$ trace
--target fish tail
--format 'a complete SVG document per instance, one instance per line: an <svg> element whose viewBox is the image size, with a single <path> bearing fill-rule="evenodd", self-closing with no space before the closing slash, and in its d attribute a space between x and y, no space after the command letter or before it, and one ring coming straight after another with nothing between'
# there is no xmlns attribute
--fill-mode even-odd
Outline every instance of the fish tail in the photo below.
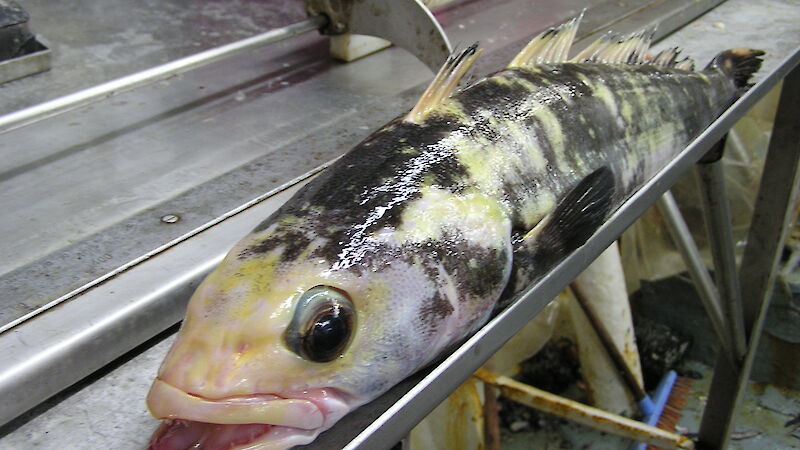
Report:
<svg viewBox="0 0 800 450"><path fill-rule="evenodd" d="M760 57L764 55L764 51L744 48L737 48L724 51L711 60L705 70L719 70L732 79L735 85L739 90L742 93L752 86L750 79L755 72L758 71L762 63L762 59Z"/></svg>

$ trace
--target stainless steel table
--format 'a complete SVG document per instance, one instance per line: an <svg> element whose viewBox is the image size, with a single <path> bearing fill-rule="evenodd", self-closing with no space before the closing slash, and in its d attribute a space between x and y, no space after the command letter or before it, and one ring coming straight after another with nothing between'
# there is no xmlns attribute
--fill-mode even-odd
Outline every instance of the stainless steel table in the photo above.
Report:
<svg viewBox="0 0 800 450"><path fill-rule="evenodd" d="M91 107L0 135L0 149L6 157L0 178L0 205L21 214L3 221L11 235L3 243L7 255L0 279L3 296L0 314L8 324L66 294L65 302L1 333L0 390L5 386L4 397L29 406L104 366L99 372L8 425L0 442L3 448L141 448L155 425L144 409L145 392L171 339L166 333L147 341L179 320L183 304L199 278L216 264L229 246L290 195L313 172L412 103L432 74L405 52L393 48L345 66L328 61L321 37L306 35L264 50L260 57L244 56L122 95ZM796 3L776 1L747 2L731 0L667 38L661 45L681 45L701 63L733 43L768 50L760 84L628 203L591 240L442 363L408 380L374 403L357 411L319 439L316 444L329 449L347 444L373 448L395 442L534 315L704 153L748 107L797 63L800 12ZM476 1L445 8L439 15L453 43L481 40L488 51L476 73L501 67L531 34L578 12L583 2L567 2L531 8L528 1L508 0L486 10ZM712 5L670 9L657 0L623 8L616 2L596 2L587 14L588 29L597 32L613 23L624 32L663 18L675 25ZM68 294L109 272L113 275L76 295ZM135 353L106 367L110 360L147 340ZM171 224L168 214L181 217Z"/></svg>

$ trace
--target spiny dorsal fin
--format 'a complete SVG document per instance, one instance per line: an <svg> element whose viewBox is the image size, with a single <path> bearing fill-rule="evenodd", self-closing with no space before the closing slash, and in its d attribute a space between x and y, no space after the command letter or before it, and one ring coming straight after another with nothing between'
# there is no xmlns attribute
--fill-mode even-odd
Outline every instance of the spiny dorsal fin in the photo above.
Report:
<svg viewBox="0 0 800 450"><path fill-rule="evenodd" d="M540 64L567 62L568 53L574 40L580 21L583 16L583 11L580 15L557 27L548 30L542 33L530 41L515 57L507 67L511 69L518 68L532 68Z"/></svg>
<svg viewBox="0 0 800 450"><path fill-rule="evenodd" d="M455 51L447 60L429 86L422 95L416 104L407 115L404 120L418 124L423 121L429 112L440 104L452 94L458 86L460 81L482 51L482 49L478 49L478 43L476 43L462 51Z"/></svg>

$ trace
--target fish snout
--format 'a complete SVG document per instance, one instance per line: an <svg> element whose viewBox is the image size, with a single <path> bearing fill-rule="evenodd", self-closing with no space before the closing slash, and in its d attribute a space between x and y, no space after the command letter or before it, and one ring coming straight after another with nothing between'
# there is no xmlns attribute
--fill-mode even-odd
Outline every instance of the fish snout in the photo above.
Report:
<svg viewBox="0 0 800 450"><path fill-rule="evenodd" d="M160 379L155 379L147 398L147 406L153 416L158 419L175 419L222 424L267 424L311 430L319 428L325 424L326 418L319 406L310 400L304 399L282 398L275 395L261 394L214 399L209 399L185 392Z"/></svg>

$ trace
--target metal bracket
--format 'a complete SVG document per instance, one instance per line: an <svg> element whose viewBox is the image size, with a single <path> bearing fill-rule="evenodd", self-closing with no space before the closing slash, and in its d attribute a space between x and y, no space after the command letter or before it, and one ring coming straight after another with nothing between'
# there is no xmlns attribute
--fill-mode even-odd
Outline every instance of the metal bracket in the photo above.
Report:
<svg viewBox="0 0 800 450"><path fill-rule="evenodd" d="M46 46L38 38L33 38L28 45L31 51L25 54L0 62L0 84L49 70L51 67L51 50Z"/></svg>
<svg viewBox="0 0 800 450"><path fill-rule="evenodd" d="M727 133L723 138L708 151L698 162L699 165L706 165L715 163L721 160L723 156L724 152L725 145L727 138Z"/></svg>
<svg viewBox="0 0 800 450"><path fill-rule="evenodd" d="M0 84L47 70L51 67L50 58L50 50L42 43L36 37L28 28L30 16L16 1L10 0L0 1Z"/></svg>
<svg viewBox="0 0 800 450"><path fill-rule="evenodd" d="M385 39L413 54L436 73L451 53L452 48L442 28L430 11L418 0L305 0L306 10L310 16L323 15L329 19L328 24L320 31L324 34L335 35L349 33L380 37Z"/></svg>

